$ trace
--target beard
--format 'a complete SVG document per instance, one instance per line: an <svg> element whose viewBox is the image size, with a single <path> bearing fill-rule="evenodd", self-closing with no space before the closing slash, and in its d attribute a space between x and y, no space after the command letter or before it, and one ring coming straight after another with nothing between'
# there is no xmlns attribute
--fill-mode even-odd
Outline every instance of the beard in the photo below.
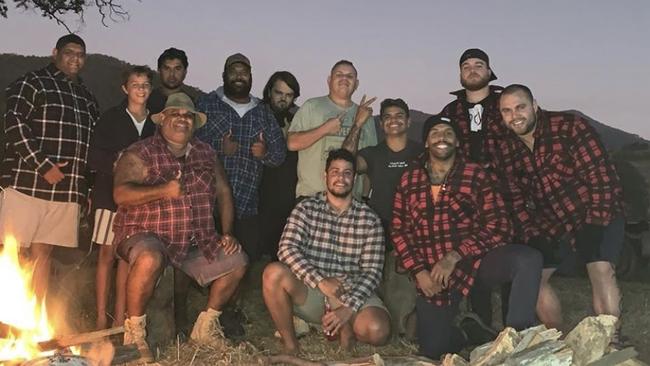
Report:
<svg viewBox="0 0 650 366"><path fill-rule="evenodd" d="M252 83L248 82L244 82L244 84L237 84L233 81L225 81L224 84L224 93L227 97L231 97L237 99L246 98L249 94L252 87Z"/></svg>
<svg viewBox="0 0 650 366"><path fill-rule="evenodd" d="M456 153L456 149L455 145L447 143L446 144L448 147L445 151L441 152L436 149L432 147L429 148L429 155L434 158L441 161L446 161L455 157Z"/></svg>
<svg viewBox="0 0 650 366"><path fill-rule="evenodd" d="M488 85L490 81L490 75L487 75L483 78L481 78L477 80L472 81L468 80L464 80L461 76L461 84L466 90L473 91L477 91L482 89Z"/></svg>
<svg viewBox="0 0 650 366"><path fill-rule="evenodd" d="M347 187L343 190L338 190L337 191L335 187L328 187L327 189L329 193L338 198L344 198L348 197L351 193L353 188L353 185L349 185L351 186Z"/></svg>

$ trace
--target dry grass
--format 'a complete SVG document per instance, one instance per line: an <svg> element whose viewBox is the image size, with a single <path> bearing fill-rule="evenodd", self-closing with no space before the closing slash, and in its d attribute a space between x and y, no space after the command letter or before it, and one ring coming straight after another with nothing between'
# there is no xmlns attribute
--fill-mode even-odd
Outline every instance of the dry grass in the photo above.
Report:
<svg viewBox="0 0 650 366"><path fill-rule="evenodd" d="M252 269L243 286L241 303L248 320L245 325L247 341L235 345L231 344L221 347L198 346L190 342L174 342L157 353L161 365L261 365L261 357L281 352L280 341L273 336L275 329L263 302L260 288L262 264L256 264ZM86 265L63 268L59 275L64 281L59 282L58 298L67 298L65 307L69 324L77 331L89 331L94 323L94 267L90 261ZM646 362L650 361L650 285L647 281L650 277L647 273L643 276L647 283L633 282L621 282L623 294L623 334L627 336L640 354L640 359ZM321 332L315 330L300 340L304 357L314 360L339 360L370 355L377 353L384 357L414 354L418 351L415 345L396 340L384 347L374 347L358 344L352 352L341 351L336 342L328 342ZM572 328L584 317L590 315L591 292L588 281L585 277L559 277L552 280L562 301L565 316L566 330ZM190 315L196 316L205 305L206 295L193 287L190 291L189 302Z"/></svg>

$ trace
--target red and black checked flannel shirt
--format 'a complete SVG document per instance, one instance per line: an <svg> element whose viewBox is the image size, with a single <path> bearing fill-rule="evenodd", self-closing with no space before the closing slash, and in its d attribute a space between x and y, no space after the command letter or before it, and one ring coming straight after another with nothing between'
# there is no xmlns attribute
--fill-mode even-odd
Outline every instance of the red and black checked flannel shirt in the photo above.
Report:
<svg viewBox="0 0 650 366"><path fill-rule="evenodd" d="M462 257L451 276L449 288L426 300L440 306L450 304L450 290L458 291L466 297L472 286L483 255L491 249L510 242L512 234L511 226L503 199L500 194L493 186L493 180L484 169L477 164L466 162L464 158L457 156L456 161L445 181L435 202L432 197L430 180L423 161L405 172L397 188L394 200L391 238L403 265L413 276L423 270L429 270L450 251L456 250ZM425 295L418 289L421 296Z"/></svg>
<svg viewBox="0 0 650 366"><path fill-rule="evenodd" d="M499 141L508 130L503 124L501 115L498 106L500 94L503 88L499 86L490 86L490 93L481 103L484 108L482 116L482 129L479 135L483 138L477 139L476 135L472 136L470 118L468 110L470 104L466 99L466 92L464 89L449 93L458 97L456 99L445 106L439 115L450 118L456 123L462 136L458 136L464 156L471 161L477 162L484 167L491 163L494 158Z"/></svg>
<svg viewBox="0 0 650 366"><path fill-rule="evenodd" d="M497 161L497 169L507 182L508 198L512 201L513 219L519 239L526 241L536 236L545 236L554 239L564 238L572 240L572 234L585 223L600 225L608 225L614 217L623 214L622 190L618 176L607 152L594 129L580 117L568 113L543 111L539 108L537 125L534 135L535 142L533 152L528 148L519 137L510 131L502 141L500 147L500 157Z"/></svg>
<svg viewBox="0 0 650 366"><path fill-rule="evenodd" d="M119 206L114 222L115 244L116 246L131 235L142 232L151 232L157 234L165 242L170 260L174 265L180 265L186 256L190 246L196 243L208 260L215 259L219 246L219 237L216 232L213 217L214 203L216 199L215 172L216 153L209 145L195 138L190 141L191 147L184 158L179 159L173 156L159 131L154 136L139 141L130 146L126 151L137 155L148 168L145 185L158 185L177 177L180 171L184 193L181 197L172 199L161 199L136 206Z"/></svg>
<svg viewBox="0 0 650 366"><path fill-rule="evenodd" d="M13 83L6 89L7 101L7 110L5 116L5 133L6 153L0 169L1 174L0 183L1 187L11 187L27 195L48 201L85 203L87 191L86 166L91 135L95 124L99 116L99 108L95 98L82 83L73 82L52 63L46 67L27 74ZM48 183L43 177L55 164L65 162L66 166L60 168L65 178L55 185Z"/></svg>

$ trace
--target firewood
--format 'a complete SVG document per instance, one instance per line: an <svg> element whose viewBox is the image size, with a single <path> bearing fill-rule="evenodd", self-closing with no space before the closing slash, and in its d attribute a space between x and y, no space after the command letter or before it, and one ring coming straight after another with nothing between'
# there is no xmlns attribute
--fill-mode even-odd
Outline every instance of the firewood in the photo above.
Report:
<svg viewBox="0 0 650 366"><path fill-rule="evenodd" d="M516 345L519 341L519 335L513 328L507 327L499 334L497 338L492 344L488 351L475 361L471 361L471 364L477 366L486 366L499 365L513 352Z"/></svg>
<svg viewBox="0 0 650 366"><path fill-rule="evenodd" d="M46 341L39 342L38 346L40 351L45 351L59 349L71 346L80 345L86 343L90 343L112 335L119 334L124 332L124 327L122 326L116 327L92 332L63 336Z"/></svg>

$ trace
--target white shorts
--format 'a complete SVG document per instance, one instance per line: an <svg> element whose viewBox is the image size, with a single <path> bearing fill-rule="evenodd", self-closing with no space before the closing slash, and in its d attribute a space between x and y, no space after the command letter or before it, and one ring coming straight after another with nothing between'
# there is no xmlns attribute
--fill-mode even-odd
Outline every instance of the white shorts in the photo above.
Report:
<svg viewBox="0 0 650 366"><path fill-rule="evenodd" d="M9 234L13 236L22 247L30 247L32 243L39 243L67 247L77 247L80 211L80 204L73 202L58 202L41 199L30 196L11 188L5 188L0 194L0 242L4 242Z"/></svg>
<svg viewBox="0 0 650 366"><path fill-rule="evenodd" d="M113 225L114 218L116 213L107 209L95 209L94 223L94 227L92 239L92 242L97 244L104 245L112 245L113 239L114 238Z"/></svg>

